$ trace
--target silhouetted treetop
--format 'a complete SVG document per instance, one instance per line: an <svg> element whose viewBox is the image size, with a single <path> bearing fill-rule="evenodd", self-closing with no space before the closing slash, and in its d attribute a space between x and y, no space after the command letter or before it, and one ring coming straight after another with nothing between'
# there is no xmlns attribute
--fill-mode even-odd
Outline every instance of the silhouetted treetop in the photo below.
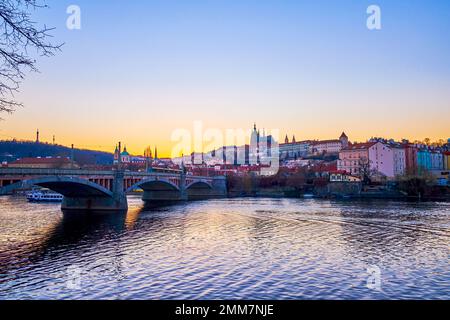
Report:
<svg viewBox="0 0 450 320"><path fill-rule="evenodd" d="M23 104L14 100L14 93L18 91L21 82L25 75L25 71L38 71L36 65L36 61L30 54L33 49L37 55L44 56L51 56L61 48L61 44L55 45L50 42L50 33L53 29L44 25L40 26L32 20L31 15L33 11L48 7L43 0L0 0L0 112L11 112Z"/></svg>

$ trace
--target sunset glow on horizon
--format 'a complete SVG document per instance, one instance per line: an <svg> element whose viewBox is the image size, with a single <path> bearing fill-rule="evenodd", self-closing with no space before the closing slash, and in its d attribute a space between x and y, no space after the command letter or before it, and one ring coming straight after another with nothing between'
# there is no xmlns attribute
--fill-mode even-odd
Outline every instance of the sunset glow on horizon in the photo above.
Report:
<svg viewBox="0 0 450 320"><path fill-rule="evenodd" d="M373 137L416 140L429 138L433 141L450 138L449 120L450 116L450 2L437 0L432 7L425 1L377 1L383 12L383 28L373 32L366 28L366 9L370 2L300 1L217 1L169 2L163 1L133 2L123 6L121 1L96 2L84 0L76 1L82 11L82 30L68 30L65 26L69 1L49 1L51 8L39 10L39 21L55 27L54 40L65 44L61 52L50 58L38 58L39 73L28 73L16 98L25 105L12 114L0 114L0 139L34 140L36 130L40 129L41 141L51 143L54 134L58 144L111 152L120 140L132 154L142 154L146 146L157 147L160 157L169 157L174 144L171 140L172 131L182 128L192 130L194 121L202 121L205 128L250 130L255 122L259 129L279 129L278 141L283 142L286 134L299 140L337 139L344 130L351 141L365 141Z"/></svg>

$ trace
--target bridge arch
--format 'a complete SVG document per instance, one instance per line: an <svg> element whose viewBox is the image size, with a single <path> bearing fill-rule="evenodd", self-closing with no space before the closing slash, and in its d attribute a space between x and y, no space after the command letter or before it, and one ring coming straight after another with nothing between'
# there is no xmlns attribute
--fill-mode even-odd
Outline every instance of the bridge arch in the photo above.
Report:
<svg viewBox="0 0 450 320"><path fill-rule="evenodd" d="M129 192L139 188L145 191L147 190L150 191L180 191L180 190L179 186L167 179L151 177L152 178L142 180L128 188L125 192Z"/></svg>
<svg viewBox="0 0 450 320"><path fill-rule="evenodd" d="M113 197L113 192L99 185L88 180L76 177L52 176L45 177L23 180L19 182L0 188L0 194L6 194L18 189L22 189L29 188L33 186L40 186L54 191L61 194L66 197Z"/></svg>
<svg viewBox="0 0 450 320"><path fill-rule="evenodd" d="M193 181L186 186L186 188L187 190L192 189L213 189L213 188L212 184L205 180L200 180L196 181Z"/></svg>

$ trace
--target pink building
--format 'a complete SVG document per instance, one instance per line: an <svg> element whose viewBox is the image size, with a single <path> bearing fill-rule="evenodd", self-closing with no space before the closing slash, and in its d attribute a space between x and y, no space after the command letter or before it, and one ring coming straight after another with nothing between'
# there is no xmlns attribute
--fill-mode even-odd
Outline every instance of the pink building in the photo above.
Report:
<svg viewBox="0 0 450 320"><path fill-rule="evenodd" d="M377 172L387 177L392 178L398 175L404 174L405 170L405 153L403 148L389 145L379 142L369 142L365 143L353 144L344 149L339 153L338 170L344 170L349 173L355 175L360 175L364 165L369 165L371 171Z"/></svg>

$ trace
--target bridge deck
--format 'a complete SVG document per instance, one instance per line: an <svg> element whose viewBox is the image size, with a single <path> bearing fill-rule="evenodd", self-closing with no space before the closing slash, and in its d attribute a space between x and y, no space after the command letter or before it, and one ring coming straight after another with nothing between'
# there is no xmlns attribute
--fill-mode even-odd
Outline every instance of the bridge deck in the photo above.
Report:
<svg viewBox="0 0 450 320"><path fill-rule="evenodd" d="M94 176L104 176L113 177L116 171L114 170L94 170L72 169L52 169L30 168L0 168L0 177L3 176L81 176L85 177ZM164 177L164 176L168 177L179 176L181 173L181 171L171 173L162 171L155 170L151 172L146 172L124 171L124 175L126 178L133 177L152 177L157 176ZM186 178L205 179L209 179L224 178L217 176L199 176L187 175Z"/></svg>

